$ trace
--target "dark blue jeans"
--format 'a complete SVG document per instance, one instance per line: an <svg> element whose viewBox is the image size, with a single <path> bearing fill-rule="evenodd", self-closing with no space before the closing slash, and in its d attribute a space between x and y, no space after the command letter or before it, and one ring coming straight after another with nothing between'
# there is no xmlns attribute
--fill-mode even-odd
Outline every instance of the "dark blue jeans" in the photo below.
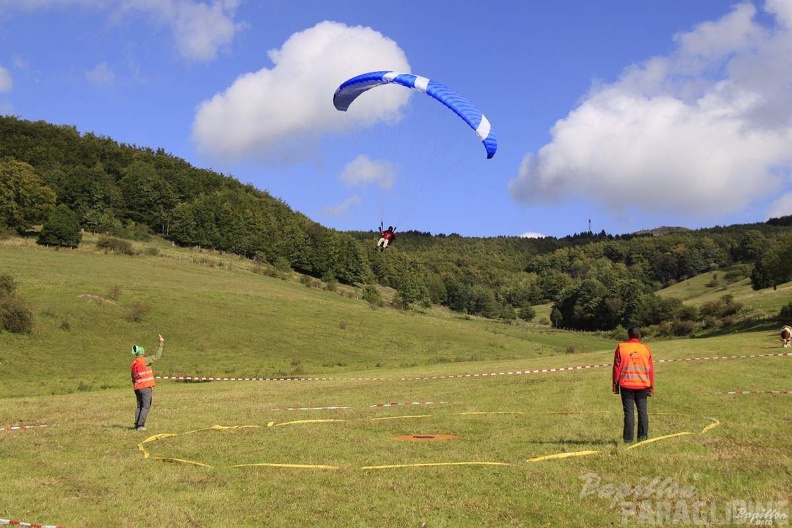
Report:
<svg viewBox="0 0 792 528"><path fill-rule="evenodd" d="M645 440L648 436L649 422L647 407L647 399L651 389L632 389L621 387L620 391L624 415L624 421L623 438L625 442L632 442L634 437L635 419L635 408L637 408L638 414L638 420L637 437L638 441Z"/></svg>
<svg viewBox="0 0 792 528"><path fill-rule="evenodd" d="M139 389L135 389L137 404L135 416L135 428L141 427L145 426L146 420L152 401L152 388Z"/></svg>

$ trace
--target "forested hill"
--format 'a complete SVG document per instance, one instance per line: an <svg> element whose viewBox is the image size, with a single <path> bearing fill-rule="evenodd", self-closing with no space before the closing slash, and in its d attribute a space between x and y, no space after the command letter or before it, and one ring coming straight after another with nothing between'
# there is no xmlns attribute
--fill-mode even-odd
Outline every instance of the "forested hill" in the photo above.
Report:
<svg viewBox="0 0 792 528"><path fill-rule="evenodd" d="M323 227L267 192L239 182L235 177L196 167L163 151L118 143L110 138L79 132L75 128L0 116L0 229L28 234L34 226L54 222L55 212L74 218L78 228L121 238L144 238L155 233L183 246L199 246L235 253L281 269L289 269L321 279L363 286L379 283L396 289L402 306L440 304L461 312L508 319L519 316L531 318L531 305L555 302L555 323L573 327L602 328L639 320L651 324L669 315L653 294L658 288L709 270L729 270L733 277L750 275L757 289L792 279L791 216L762 223L690 231L668 228L661 231L627 235L580 233L561 238L530 239L515 237L469 238L456 235L404 232L386 252L377 252L375 232L341 232ZM606 315L579 322L572 312L580 312L581 296L588 296L586 313L597 311Z"/></svg>

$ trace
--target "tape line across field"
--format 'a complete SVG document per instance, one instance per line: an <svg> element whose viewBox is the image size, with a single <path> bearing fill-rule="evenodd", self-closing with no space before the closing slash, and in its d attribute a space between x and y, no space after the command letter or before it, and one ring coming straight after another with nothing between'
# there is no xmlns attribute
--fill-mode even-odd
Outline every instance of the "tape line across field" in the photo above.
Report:
<svg viewBox="0 0 792 528"><path fill-rule="evenodd" d="M294 381L410 381L452 379L477 378L538 374L587 370L612 367L612 363L535 369L479 373L471 373L440 375L432 375L394 378L378 377L354 377L350 378L318 377L213 377L172 375L156 376L156 379L166 380L202 382L217 381L279 381L283 382ZM667 359L658 359L656 363L690 362L695 361L722 360L773 357L792 357L792 352L782 353L722 356Z"/></svg>

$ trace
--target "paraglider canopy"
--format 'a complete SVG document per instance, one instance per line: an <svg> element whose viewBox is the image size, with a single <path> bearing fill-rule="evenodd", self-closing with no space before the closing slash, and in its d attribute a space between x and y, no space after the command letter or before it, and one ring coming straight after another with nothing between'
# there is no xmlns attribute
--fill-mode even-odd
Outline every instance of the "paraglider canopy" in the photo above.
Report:
<svg viewBox="0 0 792 528"><path fill-rule="evenodd" d="M333 98L333 104L338 111L347 111L356 98L365 92L373 88L393 83L427 94L443 104L454 112L471 127L482 142L486 150L488 159L493 157L497 150L497 141L489 122L482 112L469 101L448 87L438 82L417 75L387 71L376 71L362 74L351 78L341 84L335 92Z"/></svg>

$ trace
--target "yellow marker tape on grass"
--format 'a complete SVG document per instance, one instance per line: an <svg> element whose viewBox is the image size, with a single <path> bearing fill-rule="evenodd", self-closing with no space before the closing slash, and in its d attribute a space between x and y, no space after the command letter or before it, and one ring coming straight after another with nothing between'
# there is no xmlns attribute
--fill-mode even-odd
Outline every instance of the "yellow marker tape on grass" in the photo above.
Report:
<svg viewBox="0 0 792 528"><path fill-rule="evenodd" d="M714 422L710 424L703 428L699 434L702 434L709 430L710 430L720 425L720 423L717 419L713 418L707 418L713 421Z"/></svg>
<svg viewBox="0 0 792 528"><path fill-rule="evenodd" d="M369 466L361 467L362 470L381 469L405 468L410 467L424 467L447 466L474 465L472 466L508 466L508 463L496 462L444 462L442 463L423 463L407 464L393 465Z"/></svg>
<svg viewBox="0 0 792 528"><path fill-rule="evenodd" d="M336 470L340 468L338 466L320 465L289 464L277 463L254 463L250 464L242 464L231 466L235 468L248 467L265 467L286 468L309 469L317 469Z"/></svg>
<svg viewBox="0 0 792 528"><path fill-rule="evenodd" d="M661 440L675 437L695 434L691 432L682 432L680 433L672 434L646 440L637 443L630 446L625 449L629 450L651 443Z"/></svg>
<svg viewBox="0 0 792 528"><path fill-rule="evenodd" d="M147 450L143 447L145 443L152 442L161 439L175 436L179 436L176 434L158 434L150 437L146 439L137 445L139 449L143 454L144 458L149 458L149 454Z"/></svg>
<svg viewBox="0 0 792 528"><path fill-rule="evenodd" d="M167 438L173 437L185 434L191 434L203 431L213 430L218 431L251 428L259 428L255 425L243 425L229 426L213 425L212 427L195 430L182 433L164 433L151 436L147 438L137 446L143 454L144 458L151 458L155 460L171 462L176 462L211 468L214 466L198 462L182 459L166 457L151 457L148 451L145 449L144 444Z"/></svg>
<svg viewBox="0 0 792 528"><path fill-rule="evenodd" d="M547 460L552 459L558 459L570 457L574 457L585 456L598 453L599 452L590 450L588 451L583 451L575 452L563 453L548 455L533 458L526 460L529 462L535 462Z"/></svg>

